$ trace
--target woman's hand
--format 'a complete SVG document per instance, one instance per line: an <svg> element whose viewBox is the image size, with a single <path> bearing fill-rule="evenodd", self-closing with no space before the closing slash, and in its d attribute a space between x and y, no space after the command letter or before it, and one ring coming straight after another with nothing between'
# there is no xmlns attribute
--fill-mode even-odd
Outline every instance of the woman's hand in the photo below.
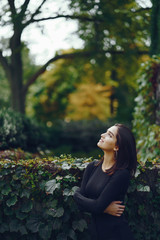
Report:
<svg viewBox="0 0 160 240"><path fill-rule="evenodd" d="M104 213L107 213L111 215L120 217L123 213L125 208L125 206L120 204L123 202L119 201L114 201L112 202L111 202L109 206L104 210Z"/></svg>

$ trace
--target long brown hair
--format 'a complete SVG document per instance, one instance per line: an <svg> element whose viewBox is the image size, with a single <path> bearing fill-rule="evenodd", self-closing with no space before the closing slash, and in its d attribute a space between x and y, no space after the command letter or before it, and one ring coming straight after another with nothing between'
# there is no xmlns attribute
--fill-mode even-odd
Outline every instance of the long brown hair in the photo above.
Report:
<svg viewBox="0 0 160 240"><path fill-rule="evenodd" d="M137 164L137 159L136 144L134 136L129 128L122 124L115 124L114 127L115 125L118 129L117 134L116 136L117 140L116 144L118 147L119 148L116 155L115 156L115 163L110 169L106 170L106 173L109 173L107 174L112 175L116 170L121 169L128 169L132 175L134 175L136 170ZM103 159L102 160L103 162Z"/></svg>

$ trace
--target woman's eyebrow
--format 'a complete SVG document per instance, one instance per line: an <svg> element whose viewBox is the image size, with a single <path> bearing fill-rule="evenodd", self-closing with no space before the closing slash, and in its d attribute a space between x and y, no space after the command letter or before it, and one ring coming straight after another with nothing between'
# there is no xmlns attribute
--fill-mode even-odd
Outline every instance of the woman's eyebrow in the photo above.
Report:
<svg viewBox="0 0 160 240"><path fill-rule="evenodd" d="M108 131L113 137L114 135L111 131Z"/></svg>

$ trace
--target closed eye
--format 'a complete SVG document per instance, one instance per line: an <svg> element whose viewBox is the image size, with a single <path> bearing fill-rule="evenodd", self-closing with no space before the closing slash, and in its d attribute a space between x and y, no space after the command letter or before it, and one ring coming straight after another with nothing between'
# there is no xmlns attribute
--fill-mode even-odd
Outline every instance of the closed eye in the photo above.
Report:
<svg viewBox="0 0 160 240"><path fill-rule="evenodd" d="M112 138L112 136L108 131L108 134L107 132L108 136Z"/></svg>

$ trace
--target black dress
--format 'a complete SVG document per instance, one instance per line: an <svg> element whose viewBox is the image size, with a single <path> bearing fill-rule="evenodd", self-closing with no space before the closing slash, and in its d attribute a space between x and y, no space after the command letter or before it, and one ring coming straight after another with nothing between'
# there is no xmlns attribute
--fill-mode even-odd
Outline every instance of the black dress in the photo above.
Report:
<svg viewBox="0 0 160 240"><path fill-rule="evenodd" d="M110 176L102 170L102 162L97 167L97 161L92 161L94 162L89 163L85 170L80 188L75 192L74 197L75 200L81 210L92 213L92 221L89 227L91 238L93 240L134 240L133 236L125 219L123 214L119 217L113 216L103 212L109 204L113 201L124 201L124 197L127 191L130 179L130 172L126 169L117 170L114 174Z"/></svg>

